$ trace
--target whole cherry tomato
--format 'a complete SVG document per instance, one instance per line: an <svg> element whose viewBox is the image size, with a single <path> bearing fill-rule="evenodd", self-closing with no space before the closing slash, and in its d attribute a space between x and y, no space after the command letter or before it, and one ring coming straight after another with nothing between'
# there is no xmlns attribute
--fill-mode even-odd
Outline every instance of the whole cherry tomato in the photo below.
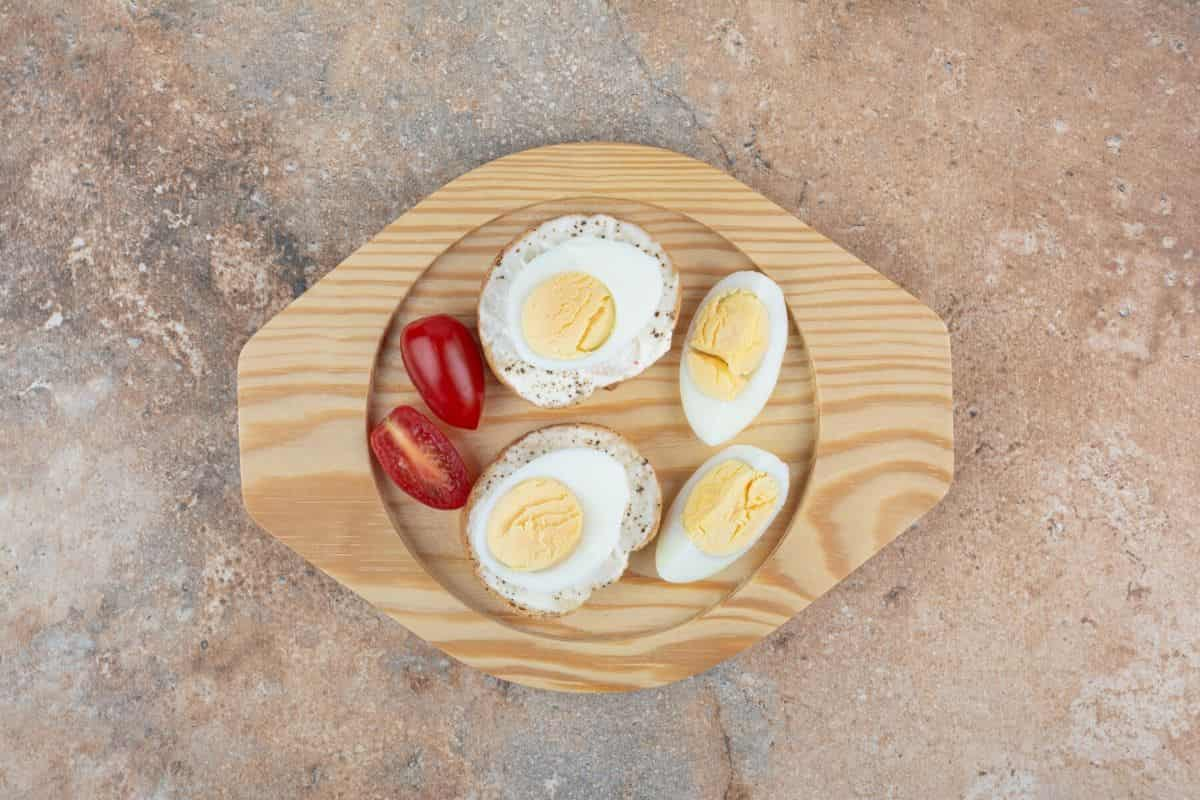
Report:
<svg viewBox="0 0 1200 800"><path fill-rule="evenodd" d="M484 373L480 351L469 330L459 321L449 315L441 314L419 319L407 325L401 335L401 352L405 368L422 398L437 417L458 428L476 429L482 412L484 393Z"/></svg>
<svg viewBox="0 0 1200 800"><path fill-rule="evenodd" d="M410 406L398 406L370 432L369 442L376 459L394 483L419 502L437 509L456 509L465 505L472 484L462 458L449 440L428 418Z"/></svg>

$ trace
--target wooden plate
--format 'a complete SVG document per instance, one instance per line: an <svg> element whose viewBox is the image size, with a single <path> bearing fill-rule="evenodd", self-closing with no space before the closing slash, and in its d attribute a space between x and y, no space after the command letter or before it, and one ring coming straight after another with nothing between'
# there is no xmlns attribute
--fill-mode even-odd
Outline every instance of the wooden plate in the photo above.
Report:
<svg viewBox="0 0 1200 800"><path fill-rule="evenodd" d="M449 183L389 226L259 331L244 348L239 364L239 415L244 499L255 520L317 566L441 649L483 670L526 685L572 691L622 690L659 685L702 671L761 639L879 550L945 495L953 469L950 352L946 328L933 312L891 282L730 176L685 156L649 147L591 143L538 148L491 162ZM767 409L735 440L769 449L789 464L793 483L784 511L753 551L716 577L690 585L669 585L654 577L652 545L635 557L625 578L595 594L583 608L560 619L533 619L511 613L476 581L459 541L457 512L436 512L411 501L374 468L366 443L367 428L400 402L422 406L400 362L395 339L406 322L431 313L452 313L471 325L483 275L502 246L523 230L555 215L600 211L636 222L663 244L682 275L683 306L672 352L640 376L570 409L537 410L489 378L485 417L477 432L446 429L474 468L486 464L511 440L542 425L567 421L597 422L620 430L650 459L662 480L666 504L694 469L714 452L691 434L678 401L678 369L681 338L701 298L718 279L733 271L758 267L783 287L794 319L783 373Z"/></svg>

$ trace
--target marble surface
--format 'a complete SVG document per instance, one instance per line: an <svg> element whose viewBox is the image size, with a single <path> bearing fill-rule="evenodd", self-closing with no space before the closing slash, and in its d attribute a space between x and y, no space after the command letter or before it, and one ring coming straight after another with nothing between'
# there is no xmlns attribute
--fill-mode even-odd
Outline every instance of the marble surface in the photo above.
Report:
<svg viewBox="0 0 1200 800"><path fill-rule="evenodd" d="M0 707L0 797L721 798L1063 798L1200 796L1200 208L1200 11L1194 2L893 2L569 3L536 11L514 2L459 5L281 0L247 3L175 0L0 0ZM910 289L949 321L955 354L957 477L947 500L897 542L767 641L707 674L661 690L606 697L563 696L506 685L450 661L311 568L248 521L239 501L233 370L240 346L260 324L417 199L474 165L523 147L574 139L619 139L671 147L725 168Z"/></svg>

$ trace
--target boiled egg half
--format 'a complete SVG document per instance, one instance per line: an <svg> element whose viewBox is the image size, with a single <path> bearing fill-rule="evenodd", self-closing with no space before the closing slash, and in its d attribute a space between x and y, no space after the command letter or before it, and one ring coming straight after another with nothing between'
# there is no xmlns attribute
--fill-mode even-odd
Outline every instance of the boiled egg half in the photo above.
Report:
<svg viewBox="0 0 1200 800"><path fill-rule="evenodd" d="M662 247L637 225L602 214L565 216L552 219L524 233L504 249L484 280L478 307L479 332L484 354L497 378L531 403L541 407L564 407L583 401L595 391L637 375L669 351L680 300L679 277Z"/></svg>
<svg viewBox="0 0 1200 800"><path fill-rule="evenodd" d="M671 506L659 537L655 554L656 570L663 580L673 583L685 583L705 579L727 567L747 552L771 525L785 502L789 487L789 469L777 456L750 445L736 445L725 449L702 464L683 486Z"/></svg>
<svg viewBox="0 0 1200 800"><path fill-rule="evenodd" d="M788 338L787 310L782 291L776 283L757 271L738 271L721 280L708 292L689 326L680 367L680 394L685 415L697 436L708 445L717 445L734 437L755 419L769 400L778 379Z"/></svg>
<svg viewBox="0 0 1200 800"><path fill-rule="evenodd" d="M595 590L618 579L627 568L630 553L651 542L658 530L662 506L660 487L653 468L628 440L606 427L584 424L562 424L539 429L515 441L478 477L464 512L463 539L479 580L519 612L536 615L561 615L580 607Z"/></svg>

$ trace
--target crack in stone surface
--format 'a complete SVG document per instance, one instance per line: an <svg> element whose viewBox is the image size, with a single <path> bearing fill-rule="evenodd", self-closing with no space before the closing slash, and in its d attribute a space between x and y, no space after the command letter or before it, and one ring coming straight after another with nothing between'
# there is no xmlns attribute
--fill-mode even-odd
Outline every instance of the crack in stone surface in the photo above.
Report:
<svg viewBox="0 0 1200 800"><path fill-rule="evenodd" d="M605 2L618 31L618 42L635 61L647 81L655 91L671 100L688 115L695 129L707 135L720 154L722 162L726 170L732 170L736 164L729 151L707 124L701 121L699 114L691 101L656 78L653 71L638 48L632 43L621 12L610 2Z"/></svg>

